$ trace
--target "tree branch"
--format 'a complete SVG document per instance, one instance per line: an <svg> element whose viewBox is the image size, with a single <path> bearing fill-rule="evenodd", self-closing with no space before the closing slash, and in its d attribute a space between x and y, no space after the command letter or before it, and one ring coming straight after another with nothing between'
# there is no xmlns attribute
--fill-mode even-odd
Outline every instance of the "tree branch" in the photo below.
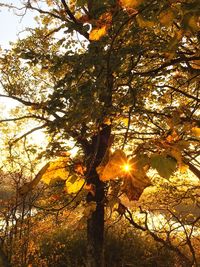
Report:
<svg viewBox="0 0 200 267"><path fill-rule="evenodd" d="M148 76L151 74L152 76L152 74L156 74L160 71L161 71L167 67L174 65L178 63L182 63L187 62L194 60L199 60L200 58L200 56L187 57L183 56L185 57L181 57L173 59L167 62L166 62L157 68L152 70L141 72L133 72L133 75Z"/></svg>
<svg viewBox="0 0 200 267"><path fill-rule="evenodd" d="M43 117L35 115L26 115L28 116L17 117L19 118L14 118L4 119L0 120L0 123L7 122L17 121L25 119L32 119L30 118L34 119L45 120L43 121L49 122L49 120Z"/></svg>
<svg viewBox="0 0 200 267"><path fill-rule="evenodd" d="M30 130L16 139L14 141L13 140L11 144L13 144L17 142L23 138L34 132L43 128L47 126L49 124L46 123L42 125L34 128Z"/></svg>
<svg viewBox="0 0 200 267"><path fill-rule="evenodd" d="M200 102L200 99L199 98L189 94L183 91L178 88L172 87L174 86L167 85L163 85L161 86L157 85L158 88L166 88L166 87L171 89L176 92L178 92L183 95L194 100L198 102Z"/></svg>
<svg viewBox="0 0 200 267"><path fill-rule="evenodd" d="M36 103L24 100L20 98L15 96L7 95L0 94L0 97L10 98L19 102L27 106L39 106L40 104L41 103Z"/></svg>

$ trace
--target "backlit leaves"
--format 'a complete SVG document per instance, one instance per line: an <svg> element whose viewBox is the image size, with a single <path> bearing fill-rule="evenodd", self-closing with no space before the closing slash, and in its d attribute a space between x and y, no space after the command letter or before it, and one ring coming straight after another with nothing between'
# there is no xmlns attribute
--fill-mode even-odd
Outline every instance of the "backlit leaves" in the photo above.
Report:
<svg viewBox="0 0 200 267"><path fill-rule="evenodd" d="M110 157L108 163L105 165L99 165L97 168L97 173L98 173L100 178L102 181L106 181L114 179L118 177L123 173L123 169L122 166L127 162L127 158L125 154L122 150L116 150Z"/></svg>
<svg viewBox="0 0 200 267"><path fill-rule="evenodd" d="M129 160L129 163L132 167L131 171L124 177L123 182L123 190L126 194L130 201L131 200L138 200L143 192L145 188L151 185L151 182L146 173L149 168L149 160L148 156L144 155L139 155Z"/></svg>
<svg viewBox="0 0 200 267"><path fill-rule="evenodd" d="M69 194L73 194L78 192L83 187L85 180L81 177L83 174L83 168L81 164L77 164L74 166L74 170L77 174L72 174L70 175L69 167L67 166L69 159L70 158L63 157L61 159L60 157L57 161L51 162L49 163L49 167L47 168L45 172L42 176L42 180L47 184L49 184L53 182L58 179L66 180L65 185L65 191ZM80 177L79 175L80 173L81 175Z"/></svg>
<svg viewBox="0 0 200 267"><path fill-rule="evenodd" d="M46 171L42 176L42 180L47 184L51 184L49 183L54 179L60 178L61 179L66 180L69 174L69 170L68 172L67 167L68 158L60 158L59 160L52 162L50 162L49 166Z"/></svg>
<svg viewBox="0 0 200 267"><path fill-rule="evenodd" d="M96 28L91 31L89 35L89 39L92 41L97 41L105 35L106 35L107 31L107 26L105 25L103 26L99 27L101 28Z"/></svg>
<svg viewBox="0 0 200 267"><path fill-rule="evenodd" d="M151 156L151 167L157 170L158 174L164 178L169 179L171 175L175 172L177 164L176 160L173 158L168 156L157 154L155 154Z"/></svg>
<svg viewBox="0 0 200 267"><path fill-rule="evenodd" d="M135 174L127 176L124 180L123 188L122 189L125 193L130 201L133 200L138 200L143 192L145 188L151 185L149 178L146 175L142 176L139 175L139 177L136 172Z"/></svg>
<svg viewBox="0 0 200 267"><path fill-rule="evenodd" d="M82 177L77 177L77 175L74 180L74 177L69 178L66 182L65 186L66 186L65 190L66 190L68 194L72 194L76 193L81 190L85 182L84 179L80 178Z"/></svg>
<svg viewBox="0 0 200 267"><path fill-rule="evenodd" d="M146 187L151 185L150 181L145 172L148 170L148 157L146 156L136 157L132 159L128 159L125 154L122 150L116 150L110 157L109 162L105 165L101 165L97 167L97 171L102 181L106 181L118 178L123 178L123 184L122 189L130 200L138 200L140 196ZM127 169L123 168L127 165L130 167Z"/></svg>
<svg viewBox="0 0 200 267"><path fill-rule="evenodd" d="M100 16L98 20L95 21L96 28L95 26L94 30L93 28L89 34L89 39L92 41L97 41L107 34L107 32L110 26L111 26L112 20L112 14L109 12L105 12Z"/></svg>

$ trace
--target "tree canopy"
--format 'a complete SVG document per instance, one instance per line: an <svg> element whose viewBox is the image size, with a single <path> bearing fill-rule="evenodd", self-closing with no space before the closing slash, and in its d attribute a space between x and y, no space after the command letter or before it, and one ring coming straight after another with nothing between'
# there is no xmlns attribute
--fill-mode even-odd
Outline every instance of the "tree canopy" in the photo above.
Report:
<svg viewBox="0 0 200 267"><path fill-rule="evenodd" d="M180 175L191 170L200 180L199 161L199 137L200 133L199 114L199 96L200 56L199 49L200 33L199 0L184 1L128 0L112 0L42 1L30 0L24 2L22 7L9 6L25 13L29 9L36 12L38 25L35 29L28 29L28 35L14 43L9 50L1 51L0 61L2 93L0 97L7 97L19 101L21 109L9 118L2 118L1 123L13 121L28 124L28 130L17 134L9 143L10 149L33 132L44 129L48 136L48 144L44 156L51 158L59 155L61 159L44 167L36 177L34 181L20 192L27 193L46 175L46 181L59 177L66 181L67 192L72 195L72 201L81 190L86 190L86 203L96 203L91 209L92 215L88 220L88 236L93 236L89 245L99 251L88 266L98 266L94 263L102 252L101 245L103 241L102 235L104 219L104 206L110 189L114 195L115 203L119 203L121 194L126 195L130 201L139 199L145 188L153 184L152 172L167 180L178 170ZM79 149L73 163L67 153L70 139ZM58 168L63 169L55 175Z"/></svg>

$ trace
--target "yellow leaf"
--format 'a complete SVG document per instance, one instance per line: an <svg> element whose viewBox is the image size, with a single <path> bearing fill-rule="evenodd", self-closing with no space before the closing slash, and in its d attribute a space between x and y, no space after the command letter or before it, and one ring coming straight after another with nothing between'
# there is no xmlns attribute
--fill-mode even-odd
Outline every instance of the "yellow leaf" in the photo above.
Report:
<svg viewBox="0 0 200 267"><path fill-rule="evenodd" d="M105 25L99 28L94 29L90 32L89 37L90 40L93 41L97 41L105 35L106 35L107 31L107 26Z"/></svg>
<svg viewBox="0 0 200 267"><path fill-rule="evenodd" d="M61 158L56 161L50 163L49 166L46 171L42 176L42 180L47 184L51 184L49 183L54 179L55 179L59 178L64 180L68 178L69 173L66 168L67 164L68 158Z"/></svg>
<svg viewBox="0 0 200 267"><path fill-rule="evenodd" d="M192 128L192 132L196 137L200 137L200 128L198 127L194 127Z"/></svg>
<svg viewBox="0 0 200 267"><path fill-rule="evenodd" d="M173 24L174 16L174 14L172 10L171 9L167 9L169 10L166 10L160 13L159 18L160 23L165 26L169 26Z"/></svg>
<svg viewBox="0 0 200 267"><path fill-rule="evenodd" d="M122 121L125 126L128 127L129 122L129 118L122 118Z"/></svg>
<svg viewBox="0 0 200 267"><path fill-rule="evenodd" d="M85 182L84 179L80 178L79 178L73 183L69 181L65 181L67 182L65 184L67 193L71 194L76 193L81 190L81 189L83 186Z"/></svg>

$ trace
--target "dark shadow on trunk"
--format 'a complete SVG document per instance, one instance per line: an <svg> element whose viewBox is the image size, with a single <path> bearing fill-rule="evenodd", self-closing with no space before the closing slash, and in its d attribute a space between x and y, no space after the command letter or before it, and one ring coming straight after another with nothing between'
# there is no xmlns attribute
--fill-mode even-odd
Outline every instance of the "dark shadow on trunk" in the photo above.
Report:
<svg viewBox="0 0 200 267"><path fill-rule="evenodd" d="M104 214L105 191L104 188L105 184L100 180L98 175L96 171L96 167L100 164L105 154L109 148L109 144L111 131L111 127L107 125L102 125L102 129L99 134L94 136L89 150L88 156L89 154L87 166L88 170L88 178L87 183L95 185L95 195L88 193L87 198L88 203L92 201L96 202L96 209L88 220L87 223L87 267L103 267L104 265Z"/></svg>

